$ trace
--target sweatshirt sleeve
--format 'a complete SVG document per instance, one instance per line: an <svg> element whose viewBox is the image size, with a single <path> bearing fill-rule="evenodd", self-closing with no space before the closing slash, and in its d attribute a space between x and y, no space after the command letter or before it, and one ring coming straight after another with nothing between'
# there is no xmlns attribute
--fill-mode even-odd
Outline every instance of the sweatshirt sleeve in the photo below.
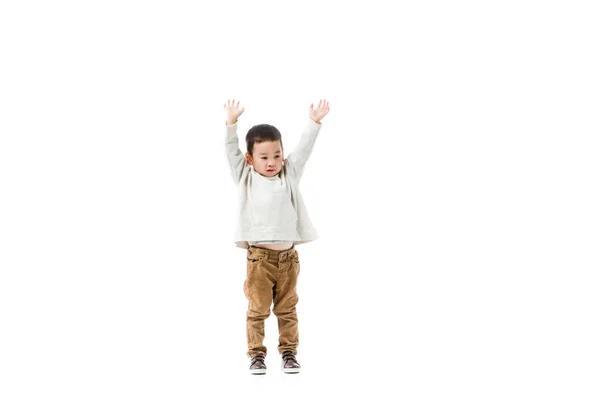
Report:
<svg viewBox="0 0 600 400"><path fill-rule="evenodd" d="M238 124L236 120L236 123L231 125L226 125L225 129L226 133L225 144L227 158L230 169L230 173L232 178L236 184L240 181L244 168L247 162L239 147L239 140L236 132Z"/></svg>
<svg viewBox="0 0 600 400"><path fill-rule="evenodd" d="M322 125L315 122L310 118L309 121L304 131L296 148L290 153L286 159L286 167L293 169L293 171L299 181L303 173L305 164L311 155L314 144Z"/></svg>

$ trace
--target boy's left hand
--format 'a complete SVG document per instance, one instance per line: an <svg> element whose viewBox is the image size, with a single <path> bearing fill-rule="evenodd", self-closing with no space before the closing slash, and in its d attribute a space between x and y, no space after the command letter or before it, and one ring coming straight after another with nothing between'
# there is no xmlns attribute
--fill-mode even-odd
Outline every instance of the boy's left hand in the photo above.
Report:
<svg viewBox="0 0 600 400"><path fill-rule="evenodd" d="M329 112L329 103L327 100L323 99L322 101L321 99L317 108L313 108L313 104L310 105L309 111L309 115L311 119L315 122L320 124L320 122L325 115Z"/></svg>

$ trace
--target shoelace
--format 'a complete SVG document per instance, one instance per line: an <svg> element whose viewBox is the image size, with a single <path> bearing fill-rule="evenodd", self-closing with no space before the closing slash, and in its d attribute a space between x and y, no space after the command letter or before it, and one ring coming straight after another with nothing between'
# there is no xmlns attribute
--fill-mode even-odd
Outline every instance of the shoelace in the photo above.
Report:
<svg viewBox="0 0 600 400"><path fill-rule="evenodd" d="M260 355L257 355L253 357L251 362L251 366L255 364L258 360L259 361L264 363L264 356Z"/></svg>
<svg viewBox="0 0 600 400"><path fill-rule="evenodd" d="M288 362L286 361L291 360L295 363L297 363L297 361L294 355L290 353L286 353L282 355L284 362Z"/></svg>

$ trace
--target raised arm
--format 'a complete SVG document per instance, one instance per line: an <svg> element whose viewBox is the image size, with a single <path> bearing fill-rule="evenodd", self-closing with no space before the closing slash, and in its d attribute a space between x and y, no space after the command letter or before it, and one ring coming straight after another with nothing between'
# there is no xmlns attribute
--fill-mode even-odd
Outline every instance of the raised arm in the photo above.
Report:
<svg viewBox="0 0 600 400"><path fill-rule="evenodd" d="M310 105L309 112L309 119L308 124L305 129L296 148L289 154L285 161L286 167L292 169L297 179L299 180L303 174L305 165L311 154L317 137L321 127L321 120L329 111L329 102L325 100L321 100L317 109L313 108L313 104Z"/></svg>
<svg viewBox="0 0 600 400"><path fill-rule="evenodd" d="M244 167L245 167L247 162L243 154L239 148L239 139L237 135L238 117L244 112L244 108L239 109L239 101L235 105L235 99L232 101L228 100L226 104L224 104L226 119L225 124L225 143L226 153L230 169L230 173L232 178L236 184L240 181Z"/></svg>

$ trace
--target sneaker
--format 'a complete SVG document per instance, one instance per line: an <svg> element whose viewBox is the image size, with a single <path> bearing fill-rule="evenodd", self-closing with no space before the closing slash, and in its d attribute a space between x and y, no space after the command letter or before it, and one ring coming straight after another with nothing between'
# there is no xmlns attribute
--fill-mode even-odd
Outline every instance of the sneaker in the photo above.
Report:
<svg viewBox="0 0 600 400"><path fill-rule="evenodd" d="M250 373L259 375L266 374L266 366L264 362L265 359L264 355L260 354L255 354L257 355L252 356L250 364Z"/></svg>
<svg viewBox="0 0 600 400"><path fill-rule="evenodd" d="M297 361L294 354L290 351L287 351L282 354L282 368L285 374L292 374L299 373L300 371L300 365Z"/></svg>

